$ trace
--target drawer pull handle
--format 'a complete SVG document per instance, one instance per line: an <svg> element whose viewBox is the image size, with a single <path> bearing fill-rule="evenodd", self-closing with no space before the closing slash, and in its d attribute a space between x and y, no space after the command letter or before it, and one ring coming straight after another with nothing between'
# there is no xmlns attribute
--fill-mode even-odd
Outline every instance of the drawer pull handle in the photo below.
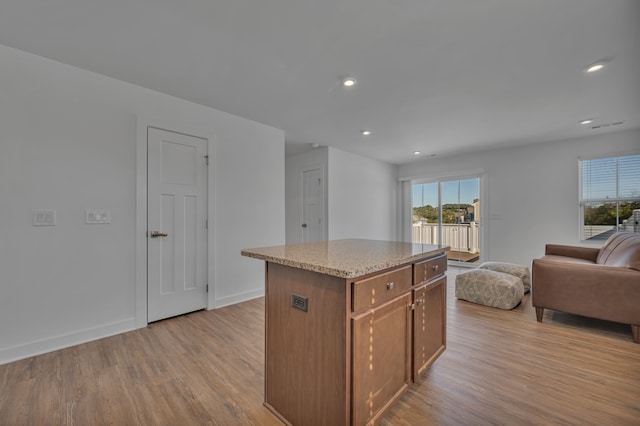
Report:
<svg viewBox="0 0 640 426"><path fill-rule="evenodd" d="M432 268L435 272L436 270L437 272L439 265L435 264L437 265L433 265Z"/></svg>
<svg viewBox="0 0 640 426"><path fill-rule="evenodd" d="M390 282L386 284L387 291L388 290L392 290L394 287L394 282Z"/></svg>

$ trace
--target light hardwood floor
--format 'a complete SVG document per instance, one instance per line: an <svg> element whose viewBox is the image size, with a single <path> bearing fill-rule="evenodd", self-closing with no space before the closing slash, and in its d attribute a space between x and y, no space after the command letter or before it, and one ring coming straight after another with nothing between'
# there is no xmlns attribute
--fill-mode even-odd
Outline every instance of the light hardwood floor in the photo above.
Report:
<svg viewBox="0 0 640 426"><path fill-rule="evenodd" d="M279 421L263 406L264 318L264 299L258 299L217 310L198 312L153 324L147 328L0 366L0 425L280 425ZM447 349L418 384L414 384L381 421L385 425L640 425L640 345L632 343L630 326L588 319L547 310L542 324L536 322L529 295L511 312L455 300L454 291L455 267L448 274L448 308Z"/></svg>

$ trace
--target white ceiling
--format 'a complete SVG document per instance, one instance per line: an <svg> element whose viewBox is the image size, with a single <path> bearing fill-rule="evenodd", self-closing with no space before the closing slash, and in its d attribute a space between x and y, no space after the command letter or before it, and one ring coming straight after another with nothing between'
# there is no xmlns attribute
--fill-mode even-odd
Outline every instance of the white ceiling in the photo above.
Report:
<svg viewBox="0 0 640 426"><path fill-rule="evenodd" d="M506 146L563 139L640 127L640 0L2 0L0 7L0 43L9 46L255 120L284 130L289 154L317 143L397 164L415 161L414 151L441 156ZM583 73L585 66L602 59L610 60L609 66L596 75ZM339 86L342 76L355 76L359 84L348 91ZM591 127L578 124L582 118L596 118ZM373 134L365 139L359 130L371 129ZM624 120L621 125L590 128Z"/></svg>

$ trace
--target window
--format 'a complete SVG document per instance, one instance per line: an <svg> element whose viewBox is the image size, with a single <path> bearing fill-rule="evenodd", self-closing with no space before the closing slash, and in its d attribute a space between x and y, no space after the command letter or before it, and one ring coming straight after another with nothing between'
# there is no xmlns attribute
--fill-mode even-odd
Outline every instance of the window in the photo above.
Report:
<svg viewBox="0 0 640 426"><path fill-rule="evenodd" d="M581 240L605 240L616 231L623 231L640 233L640 155L625 156L580 160L580 183Z"/></svg>
<svg viewBox="0 0 640 426"><path fill-rule="evenodd" d="M412 182L412 243L444 244L451 246L447 253L450 261L469 264L479 263L480 255L480 178L474 178L438 180L427 182Z"/></svg>

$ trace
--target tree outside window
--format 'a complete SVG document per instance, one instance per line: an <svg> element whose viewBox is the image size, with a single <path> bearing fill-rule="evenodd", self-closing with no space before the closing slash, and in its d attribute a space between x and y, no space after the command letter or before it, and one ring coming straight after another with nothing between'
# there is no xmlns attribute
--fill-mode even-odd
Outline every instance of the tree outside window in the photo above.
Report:
<svg viewBox="0 0 640 426"><path fill-rule="evenodd" d="M630 156L611 157L580 161L581 182L581 189L580 200L582 220L581 240L605 240L616 231L623 231L640 233L640 155L628 155Z"/></svg>

